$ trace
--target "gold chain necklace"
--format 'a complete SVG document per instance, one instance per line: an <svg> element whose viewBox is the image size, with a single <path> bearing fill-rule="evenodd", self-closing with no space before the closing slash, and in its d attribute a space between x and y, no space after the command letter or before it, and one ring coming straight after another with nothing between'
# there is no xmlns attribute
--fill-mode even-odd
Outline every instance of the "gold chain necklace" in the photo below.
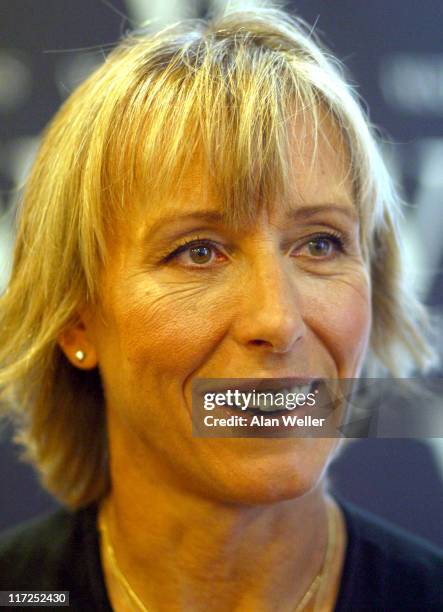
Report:
<svg viewBox="0 0 443 612"><path fill-rule="evenodd" d="M321 568L314 578L309 587L294 610L294 612L300 612L310 600L319 588L320 584L324 581L330 567L336 541L336 531L337 521L335 509L332 507L327 509L328 523L328 541L323 563ZM99 530L102 536L104 547L112 572L123 587L127 596L137 607L141 612L150 612L130 585L127 579L121 570L116 559L115 552L109 537L108 531L102 511L99 516Z"/></svg>
<svg viewBox="0 0 443 612"><path fill-rule="evenodd" d="M322 565L320 570L314 578L310 586L294 610L294 612L300 612L311 599L314 594L319 590L321 584L325 585L327 582L326 578L329 576L334 550L336 546L337 530L337 516L335 506L331 506L327 508L328 536L327 547ZM314 604L314 609L317 609L317 604L321 594L319 591Z"/></svg>

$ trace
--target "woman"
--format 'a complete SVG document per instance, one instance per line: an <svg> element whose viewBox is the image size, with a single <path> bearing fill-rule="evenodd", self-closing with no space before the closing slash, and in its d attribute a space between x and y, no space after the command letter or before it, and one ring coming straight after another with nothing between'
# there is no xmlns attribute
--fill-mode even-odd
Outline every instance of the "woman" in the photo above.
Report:
<svg viewBox="0 0 443 612"><path fill-rule="evenodd" d="M405 284L399 246L396 196L367 123L340 71L300 22L277 10L259 9L250 12L230 11L210 22L188 21L151 34L140 33L124 40L102 67L71 95L48 129L30 177L20 214L12 277L1 302L1 394L19 419L19 438L46 485L68 508L3 538L0 548L1 590L70 590L71 608L79 610L293 611L306 610L441 610L442 557L430 548L389 529L328 494L323 479L338 442L333 437L207 438L192 436L192 386L199 379L345 379L384 369L396 375L428 368L434 355L424 336L425 314Z"/></svg>

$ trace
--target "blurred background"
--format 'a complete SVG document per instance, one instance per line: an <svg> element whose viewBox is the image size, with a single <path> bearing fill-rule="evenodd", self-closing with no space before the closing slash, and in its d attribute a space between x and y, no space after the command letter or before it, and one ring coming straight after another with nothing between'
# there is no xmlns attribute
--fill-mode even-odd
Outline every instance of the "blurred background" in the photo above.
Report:
<svg viewBox="0 0 443 612"><path fill-rule="evenodd" d="M410 272L425 301L439 314L443 308L443 0L372 0L368 2L352 0L298 0L284 5L311 24L335 55L343 61L367 106L371 121L382 131L386 158L406 201L403 233L410 261ZM13 239L13 212L44 127L67 96L103 59L121 35L151 18L167 23L183 17L204 16L208 10L221 8L227 3L221 0L0 0L0 214L0 293L4 288L9 274ZM349 500L443 546L443 439L362 439L349 445L331 467L331 481L334 489ZM0 530L55 507L55 502L41 489L31 468L18 461L18 450L10 443L10 432L5 430L0 440Z"/></svg>

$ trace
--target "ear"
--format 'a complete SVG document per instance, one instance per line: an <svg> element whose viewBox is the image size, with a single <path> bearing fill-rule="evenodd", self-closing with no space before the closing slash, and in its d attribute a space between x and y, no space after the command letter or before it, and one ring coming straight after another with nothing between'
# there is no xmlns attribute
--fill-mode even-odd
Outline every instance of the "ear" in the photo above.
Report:
<svg viewBox="0 0 443 612"><path fill-rule="evenodd" d="M85 312L77 315L77 317L65 327L59 335L57 341L68 360L77 368L85 370L90 370L98 366L98 360L95 342L93 341L89 323L89 318Z"/></svg>

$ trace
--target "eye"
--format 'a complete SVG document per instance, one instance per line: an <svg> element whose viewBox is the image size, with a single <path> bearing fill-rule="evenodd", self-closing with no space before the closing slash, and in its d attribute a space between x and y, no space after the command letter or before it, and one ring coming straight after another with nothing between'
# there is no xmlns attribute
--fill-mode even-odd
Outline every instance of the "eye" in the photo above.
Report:
<svg viewBox="0 0 443 612"><path fill-rule="evenodd" d="M296 255L307 255L314 258L321 259L329 259L339 252L343 252L343 241L340 236L331 234L322 234L311 238L301 247L297 251Z"/></svg>
<svg viewBox="0 0 443 612"><path fill-rule="evenodd" d="M211 264L225 260L225 257L213 242L203 239L198 239L186 242L180 246L167 256L166 261L174 260L188 267L208 267L207 264Z"/></svg>
<svg viewBox="0 0 443 612"><path fill-rule="evenodd" d="M194 246L188 250L189 256L193 263L200 264L204 264L208 263L211 259L213 253L211 247L203 244L202 245Z"/></svg>

